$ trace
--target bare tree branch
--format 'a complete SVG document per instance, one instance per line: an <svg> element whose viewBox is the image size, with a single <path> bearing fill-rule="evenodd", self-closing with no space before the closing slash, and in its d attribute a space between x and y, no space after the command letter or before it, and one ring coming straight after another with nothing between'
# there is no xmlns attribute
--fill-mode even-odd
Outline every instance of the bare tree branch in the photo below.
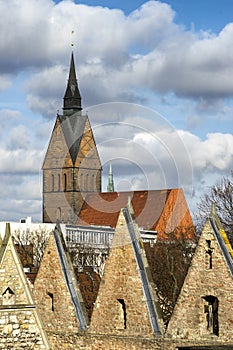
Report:
<svg viewBox="0 0 233 350"><path fill-rule="evenodd" d="M204 220L209 216L211 209L212 204L215 204L216 211L225 231L226 231L232 244L233 241L233 170L229 176L225 176L221 179L213 186L210 189L208 193L204 194L197 206L198 208L198 214L197 221L199 226L203 226Z"/></svg>

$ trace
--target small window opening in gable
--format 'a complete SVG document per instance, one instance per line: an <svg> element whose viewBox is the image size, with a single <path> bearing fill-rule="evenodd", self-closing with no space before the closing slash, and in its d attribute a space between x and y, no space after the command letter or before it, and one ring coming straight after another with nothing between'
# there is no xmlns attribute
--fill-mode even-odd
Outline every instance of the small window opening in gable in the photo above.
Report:
<svg viewBox="0 0 233 350"><path fill-rule="evenodd" d="M54 297L53 293L47 292L49 293L47 293L50 298L50 310L53 311L54 311Z"/></svg>
<svg viewBox="0 0 233 350"><path fill-rule="evenodd" d="M117 299L118 305L118 310L117 325L116 329L126 329L127 327L126 306L124 300L125 299Z"/></svg>
<svg viewBox="0 0 233 350"><path fill-rule="evenodd" d="M206 251L208 268L211 269L213 268L213 247L211 245L211 240L206 240L207 248L206 246Z"/></svg>
<svg viewBox="0 0 233 350"><path fill-rule="evenodd" d="M2 295L2 304L5 305L14 305L15 303L15 295L11 288L8 287L4 292Z"/></svg>
<svg viewBox="0 0 233 350"><path fill-rule="evenodd" d="M206 325L207 331L208 331L212 334L219 335L219 331L218 312L218 304L219 306L218 298L215 297L211 295L209 295L202 298L205 300L204 308L204 312L206 315Z"/></svg>

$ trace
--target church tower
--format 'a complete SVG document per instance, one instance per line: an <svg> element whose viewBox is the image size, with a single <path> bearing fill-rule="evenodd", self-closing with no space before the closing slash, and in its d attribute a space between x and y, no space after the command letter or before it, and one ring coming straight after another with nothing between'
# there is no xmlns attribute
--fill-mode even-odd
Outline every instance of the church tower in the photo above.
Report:
<svg viewBox="0 0 233 350"><path fill-rule="evenodd" d="M101 191L101 175L102 169L92 130L89 121L88 116L82 113L81 97L76 76L73 52L71 56L69 76L66 91L63 100L63 114L57 116L43 164L43 222L55 222L58 220L65 223L75 223L77 217L87 193Z"/></svg>

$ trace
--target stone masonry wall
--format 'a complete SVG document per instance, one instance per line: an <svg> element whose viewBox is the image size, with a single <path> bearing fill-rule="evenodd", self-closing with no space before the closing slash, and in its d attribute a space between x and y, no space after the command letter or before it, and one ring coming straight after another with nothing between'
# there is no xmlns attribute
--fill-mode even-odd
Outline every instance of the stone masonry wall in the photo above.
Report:
<svg viewBox="0 0 233 350"><path fill-rule="evenodd" d="M233 341L233 315L232 311L233 299L233 290L232 277L223 255L213 234L208 221L201 236L187 276L170 322L168 326L167 334L175 340L179 342L190 341L198 342L199 341L216 343L214 342L227 344ZM215 309L207 299L211 299L216 298L217 301ZM214 321L218 327L218 332L213 330L213 325Z"/></svg>
<svg viewBox="0 0 233 350"><path fill-rule="evenodd" d="M123 214L120 214L110 252L109 258L107 259L97 298L95 303L90 326L90 332L98 334L110 334L118 335L122 337L135 336L153 337L153 330L151 325L149 313L145 296L143 291L142 282L128 230Z"/></svg>
<svg viewBox="0 0 233 350"><path fill-rule="evenodd" d="M33 294L41 317L46 330L63 332L67 331L74 332L78 331L79 327L74 308L61 267L56 248L53 235L51 235L47 244L41 264L34 285Z"/></svg>
<svg viewBox="0 0 233 350"><path fill-rule="evenodd" d="M75 349L84 350L164 350L168 350L163 344L162 339L158 338L151 339L139 337L124 337L118 336L90 334L76 335L67 333L62 335L58 333L48 333L49 338L52 349L57 350L77 350Z"/></svg>
<svg viewBox="0 0 233 350"><path fill-rule="evenodd" d="M44 343L41 336L40 331L38 328L34 312L34 310L20 309L18 310L0 310L0 349L16 349L18 350L23 349L27 350L32 349L45 349Z"/></svg>
<svg viewBox="0 0 233 350"><path fill-rule="evenodd" d="M3 244L0 251L0 324L0 349L49 349L47 341L33 300L29 286L12 239L9 226L7 226L6 233Z"/></svg>

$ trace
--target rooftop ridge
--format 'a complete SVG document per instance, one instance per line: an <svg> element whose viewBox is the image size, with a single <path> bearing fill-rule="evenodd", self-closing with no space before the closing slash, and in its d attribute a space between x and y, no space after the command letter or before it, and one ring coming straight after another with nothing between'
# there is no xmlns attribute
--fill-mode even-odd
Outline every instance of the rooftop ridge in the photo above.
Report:
<svg viewBox="0 0 233 350"><path fill-rule="evenodd" d="M62 241L62 235L61 235L59 230L56 228L53 232L53 234L58 253L59 258L61 266L67 286L68 289L71 297L72 303L73 303L77 319L78 319L81 330L86 330L87 328L87 323L86 318L83 311L82 306L76 291L75 288L73 281L72 276L64 247L64 245Z"/></svg>
<svg viewBox="0 0 233 350"><path fill-rule="evenodd" d="M150 318L151 325L154 333L158 335L162 334L160 326L158 320L158 316L157 312L156 307L152 293L146 271L143 259L141 253L141 249L140 244L143 244L139 238L139 234L135 228L134 222L129 208L123 208L122 211L127 225L135 256L139 270L140 275L142 283L143 291L145 296L148 309Z"/></svg>
<svg viewBox="0 0 233 350"><path fill-rule="evenodd" d="M216 208L215 204L213 204L211 210L211 215L220 234L221 234L222 238L223 239L226 246L232 258L233 258L233 250L230 242L227 235L222 226L218 216L216 212Z"/></svg>

